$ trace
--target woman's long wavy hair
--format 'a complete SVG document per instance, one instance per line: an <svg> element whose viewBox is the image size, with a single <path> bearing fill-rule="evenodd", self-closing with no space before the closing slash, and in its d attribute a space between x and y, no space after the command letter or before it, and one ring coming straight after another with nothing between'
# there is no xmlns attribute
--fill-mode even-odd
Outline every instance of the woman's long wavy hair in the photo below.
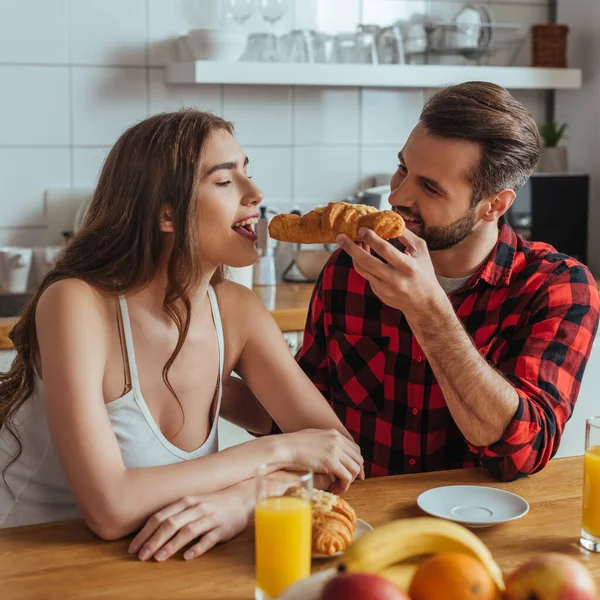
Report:
<svg viewBox="0 0 600 600"><path fill-rule="evenodd" d="M16 440L18 453L2 471L3 479L6 471L20 456L22 447L14 421L15 414L33 393L35 381L35 364L38 354L35 315L39 299L48 287L62 279L77 278L102 291L115 296L140 291L150 283L157 273L163 248L160 227L161 211L166 207L171 207L174 231L173 248L167 267L168 283L162 308L176 324L179 333L176 347L163 368L162 377L170 392L177 398L168 378L169 370L181 350L189 330L191 309L190 297L201 277L197 223L199 208L198 177L204 148L211 134L219 129L233 134L232 124L212 114L189 109L155 115L127 129L121 136L107 157L81 230L74 235L25 308L11 335L17 354L10 370L0 375L0 428L5 427ZM223 274L220 268L211 281L217 283L222 280Z"/></svg>

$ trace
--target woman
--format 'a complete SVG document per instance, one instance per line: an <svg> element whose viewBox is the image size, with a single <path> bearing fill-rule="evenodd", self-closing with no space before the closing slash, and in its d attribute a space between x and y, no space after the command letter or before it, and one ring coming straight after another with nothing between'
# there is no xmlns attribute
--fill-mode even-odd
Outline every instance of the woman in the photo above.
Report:
<svg viewBox="0 0 600 600"><path fill-rule="evenodd" d="M222 265L237 267L253 264L257 258L253 228L262 194L247 174L248 161L234 139L232 125L216 116L191 110L153 116L125 131L107 157L82 230L72 239L28 306L12 334L18 354L10 371L0 377L0 460L6 485L0 486L0 528L81 516L92 530L103 539L117 539L143 527L129 548L144 558L164 559L203 534L204 538L184 555L189 559L243 529L252 510L253 474L258 464L275 462L294 463L334 477L341 492L363 471L360 451L323 398L296 365L274 321L251 291L223 279ZM222 391L232 370L239 374L284 432L217 452L217 422L222 405L234 400Z"/></svg>

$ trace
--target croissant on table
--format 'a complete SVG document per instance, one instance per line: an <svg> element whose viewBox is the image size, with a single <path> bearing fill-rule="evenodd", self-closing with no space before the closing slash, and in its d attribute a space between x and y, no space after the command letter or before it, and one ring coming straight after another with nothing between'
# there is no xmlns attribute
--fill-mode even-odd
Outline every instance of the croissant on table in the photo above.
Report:
<svg viewBox="0 0 600 600"><path fill-rule="evenodd" d="M380 211L371 206L341 202L331 202L325 207L319 207L314 209L302 216L291 214L284 214L276 215L269 224L269 236L276 240L287 242L307 244L319 244L334 243L338 234L345 234L353 240L358 241L358 230L363 227L373 230L379 237L386 240L399 237L403 234L405 226L404 221L400 215L390 210Z"/></svg>
<svg viewBox="0 0 600 600"><path fill-rule="evenodd" d="M345 500L334 494L320 490L313 490L311 502L312 510L312 553L331 556L346 549L352 541L356 527L356 515L354 510ZM307 492L301 488L295 488L287 491L288 495L303 497Z"/></svg>

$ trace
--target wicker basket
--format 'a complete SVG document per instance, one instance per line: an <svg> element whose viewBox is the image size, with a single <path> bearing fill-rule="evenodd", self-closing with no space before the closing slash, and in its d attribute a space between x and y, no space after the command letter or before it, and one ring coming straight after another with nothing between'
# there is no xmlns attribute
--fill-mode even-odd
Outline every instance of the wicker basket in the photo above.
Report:
<svg viewBox="0 0 600 600"><path fill-rule="evenodd" d="M569 29L567 25L555 24L539 24L532 26L532 66L536 67L567 68L567 36Z"/></svg>

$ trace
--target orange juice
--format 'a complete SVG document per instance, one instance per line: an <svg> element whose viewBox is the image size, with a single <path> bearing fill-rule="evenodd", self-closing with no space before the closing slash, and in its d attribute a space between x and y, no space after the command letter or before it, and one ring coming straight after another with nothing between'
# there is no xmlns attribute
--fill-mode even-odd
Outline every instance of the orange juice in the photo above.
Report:
<svg viewBox="0 0 600 600"><path fill-rule="evenodd" d="M274 598L280 595L285 588L299 580L309 576L311 566L312 516L310 503L305 499L293 497L271 497L259 501L255 509L256 545L256 573L257 587L265 593Z"/></svg>
<svg viewBox="0 0 600 600"><path fill-rule="evenodd" d="M582 527L586 533L600 538L600 446L595 446L587 449L584 456L584 479L583 502Z"/></svg>

